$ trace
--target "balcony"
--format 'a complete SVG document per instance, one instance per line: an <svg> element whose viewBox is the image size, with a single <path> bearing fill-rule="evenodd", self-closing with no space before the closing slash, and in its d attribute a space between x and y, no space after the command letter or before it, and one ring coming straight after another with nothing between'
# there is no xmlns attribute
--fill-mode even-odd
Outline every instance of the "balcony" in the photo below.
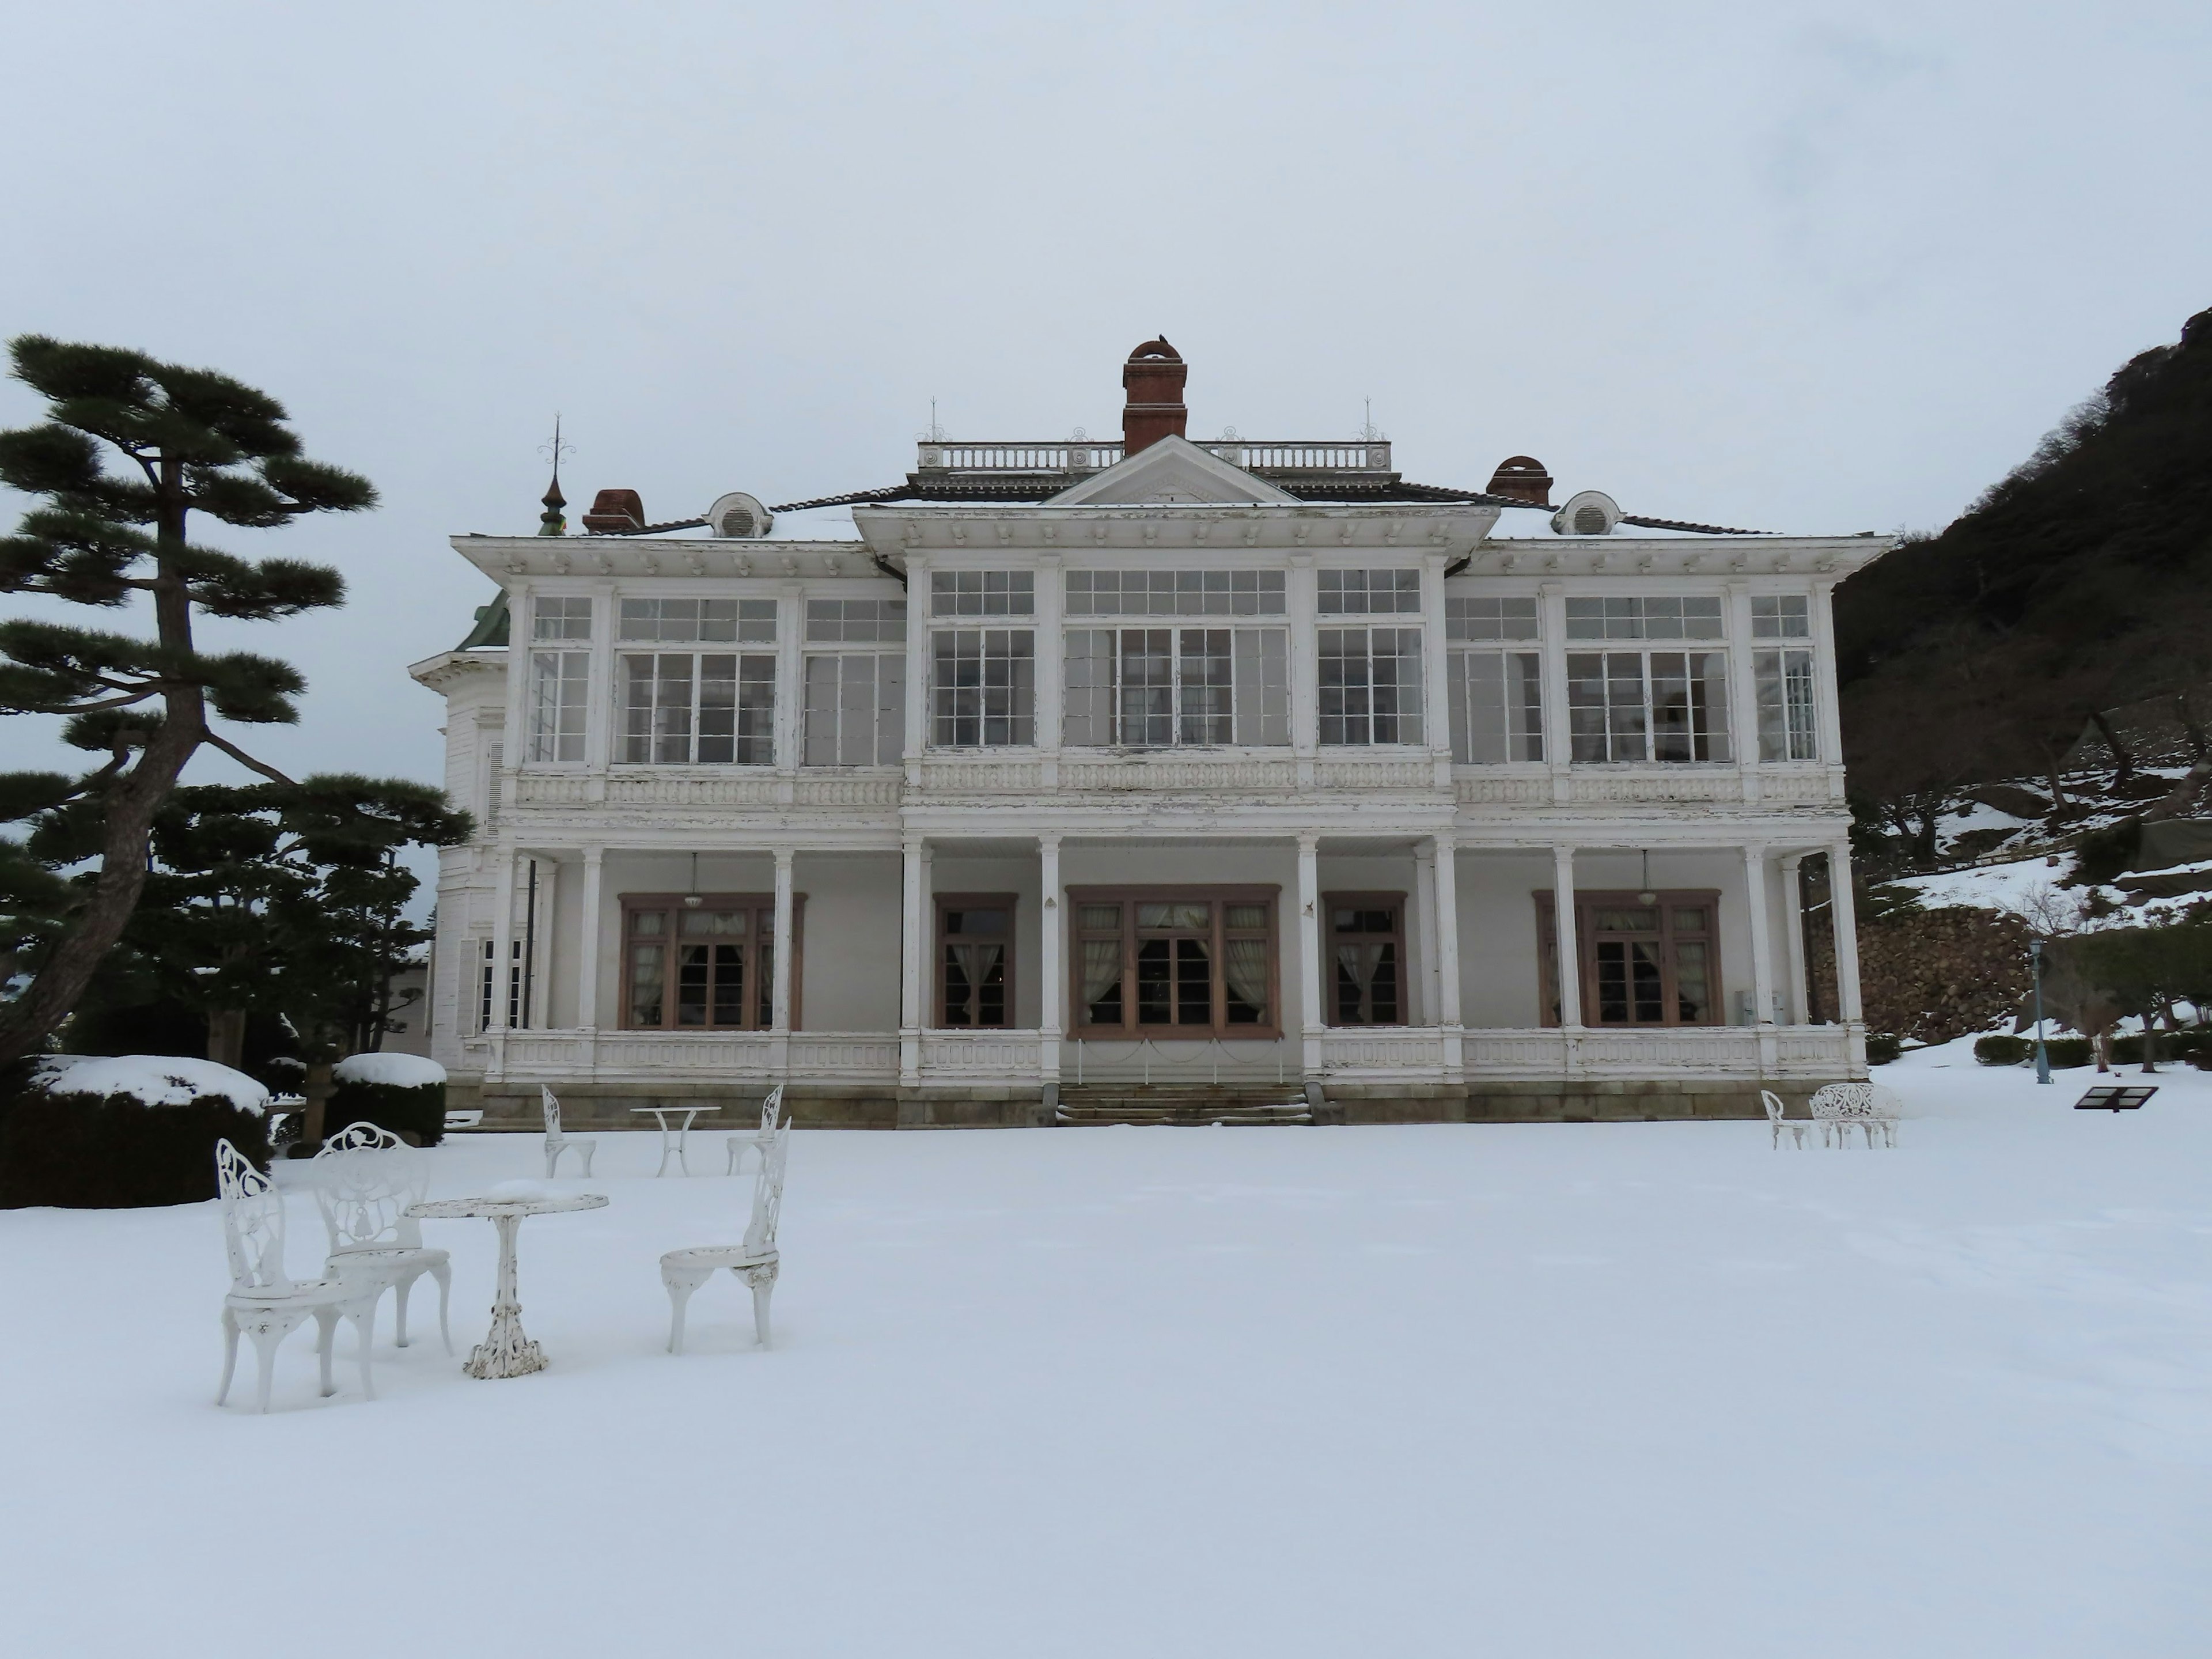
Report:
<svg viewBox="0 0 2212 1659"><path fill-rule="evenodd" d="M918 445L917 471L926 473L1086 475L1114 465L1124 458L1124 446L1120 441L1073 439L1055 442L923 441ZM1389 441L1259 441L1222 439L1194 441L1197 447L1237 466L1259 473L1390 472L1393 449Z"/></svg>

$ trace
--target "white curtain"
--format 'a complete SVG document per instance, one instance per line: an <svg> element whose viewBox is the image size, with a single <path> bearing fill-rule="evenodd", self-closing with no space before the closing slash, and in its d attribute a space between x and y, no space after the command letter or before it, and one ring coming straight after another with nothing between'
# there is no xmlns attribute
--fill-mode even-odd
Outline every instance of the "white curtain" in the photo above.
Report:
<svg viewBox="0 0 2212 1659"><path fill-rule="evenodd" d="M1121 969L1121 947L1119 939L1097 939L1083 941L1082 999L1086 1010L1103 996L1120 978Z"/></svg>
<svg viewBox="0 0 2212 1659"><path fill-rule="evenodd" d="M1267 962L1265 939L1231 939L1225 941L1224 970L1229 988L1241 1000L1259 1011L1264 1021L1267 1009Z"/></svg>

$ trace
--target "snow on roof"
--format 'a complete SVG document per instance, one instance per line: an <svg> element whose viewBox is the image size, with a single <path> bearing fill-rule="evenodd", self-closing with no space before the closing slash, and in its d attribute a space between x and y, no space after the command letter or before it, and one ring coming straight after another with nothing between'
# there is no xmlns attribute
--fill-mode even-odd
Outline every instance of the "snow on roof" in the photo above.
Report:
<svg viewBox="0 0 2212 1659"><path fill-rule="evenodd" d="M447 1078L443 1067L428 1058L403 1053L379 1052L353 1054L338 1062L333 1072L334 1080L408 1088L444 1084Z"/></svg>
<svg viewBox="0 0 2212 1659"><path fill-rule="evenodd" d="M34 1068L34 1079L50 1095L86 1095L102 1098L118 1094L131 1094L149 1106L184 1105L202 1096L222 1096L255 1116L264 1114L270 1091L246 1074L207 1060L178 1056L132 1055L99 1058L51 1057L52 1062Z"/></svg>
<svg viewBox="0 0 2212 1659"><path fill-rule="evenodd" d="M817 507L776 514L765 541L858 541L862 538L853 520L850 506Z"/></svg>

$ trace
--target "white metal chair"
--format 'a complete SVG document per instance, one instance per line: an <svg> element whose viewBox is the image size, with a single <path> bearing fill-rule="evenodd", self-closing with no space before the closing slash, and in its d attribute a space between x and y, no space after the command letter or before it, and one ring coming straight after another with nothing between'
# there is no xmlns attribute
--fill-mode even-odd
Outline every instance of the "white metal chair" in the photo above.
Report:
<svg viewBox="0 0 2212 1659"><path fill-rule="evenodd" d="M1849 1145L1849 1133L1853 1125L1861 1127L1868 1149L1875 1147L1878 1133L1884 1146L1893 1148L1896 1143L1896 1125L1901 1115L1901 1102L1891 1090L1870 1081L1829 1083L1814 1092L1810 1103L1811 1118L1820 1127L1822 1144L1840 1149Z"/></svg>
<svg viewBox="0 0 2212 1659"><path fill-rule="evenodd" d="M784 1091L783 1085L778 1085L763 1098L759 1130L735 1133L727 1137L728 1162L726 1175L735 1176L745 1151L751 1149L765 1156L769 1144L775 1133Z"/></svg>
<svg viewBox="0 0 2212 1659"><path fill-rule="evenodd" d="M1787 1117L1784 1103L1772 1091L1762 1090L1761 1095L1771 1131L1771 1147L1778 1150L1784 1132L1790 1132L1798 1150L1805 1147L1807 1133L1814 1125L1811 1119L1791 1119Z"/></svg>
<svg viewBox="0 0 2212 1659"><path fill-rule="evenodd" d="M726 1267L746 1282L751 1291L757 1340L763 1347L770 1344L770 1301L781 1264L776 1239L791 1126L787 1120L765 1139L756 1175L750 1220L743 1242L733 1245L694 1247L668 1252L661 1257L661 1274L672 1304L671 1352L680 1354L684 1348L688 1303L692 1294L719 1269Z"/></svg>
<svg viewBox="0 0 2212 1659"><path fill-rule="evenodd" d="M544 1148L547 1180L555 1178L561 1153L574 1148L583 1164L583 1176L588 1179L592 1172L592 1162L596 1148L596 1139L592 1138L568 1138L562 1136L560 1103L550 1087L540 1086L545 1128Z"/></svg>
<svg viewBox="0 0 2212 1659"><path fill-rule="evenodd" d="M225 1139L216 1147L220 1207L232 1282L222 1310L227 1350L216 1405L225 1403L234 1378L240 1334L252 1335L258 1354L257 1409L267 1413L276 1350L285 1337L310 1316L318 1322L320 1394L333 1395L332 1364L335 1327L340 1316L351 1321L356 1332L361 1381L364 1396L374 1398L369 1358L380 1285L354 1278L292 1282L284 1273L285 1212L282 1196L264 1176Z"/></svg>
<svg viewBox="0 0 2212 1659"><path fill-rule="evenodd" d="M329 1238L330 1254L325 1271L331 1277L356 1277L394 1290L396 1297L396 1346L408 1346L406 1310L414 1281L428 1273L439 1285L441 1332L447 1353L453 1352L447 1319L451 1279L448 1252L422 1245L420 1222L405 1213L409 1206L425 1199L428 1182L423 1154L389 1131L365 1122L355 1124L327 1140L312 1161L314 1191Z"/></svg>

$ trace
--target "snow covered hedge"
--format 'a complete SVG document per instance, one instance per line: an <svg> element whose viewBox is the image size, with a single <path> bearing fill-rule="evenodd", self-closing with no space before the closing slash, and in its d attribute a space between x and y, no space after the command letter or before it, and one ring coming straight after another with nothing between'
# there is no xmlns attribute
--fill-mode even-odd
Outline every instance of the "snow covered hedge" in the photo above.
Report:
<svg viewBox="0 0 2212 1659"><path fill-rule="evenodd" d="M210 1061L176 1056L48 1057L16 1070L0 1109L0 1206L133 1207L198 1201L216 1196L214 1150L217 1139L228 1139L259 1167L268 1165L268 1091L249 1077Z"/></svg>
<svg viewBox="0 0 2212 1659"><path fill-rule="evenodd" d="M336 1134L353 1123L366 1121L410 1138L422 1146L435 1145L442 1137L446 1107L446 1074L441 1066L423 1057L404 1054L378 1053L356 1054L338 1062L333 1072L334 1087L325 1116L325 1134Z"/></svg>

